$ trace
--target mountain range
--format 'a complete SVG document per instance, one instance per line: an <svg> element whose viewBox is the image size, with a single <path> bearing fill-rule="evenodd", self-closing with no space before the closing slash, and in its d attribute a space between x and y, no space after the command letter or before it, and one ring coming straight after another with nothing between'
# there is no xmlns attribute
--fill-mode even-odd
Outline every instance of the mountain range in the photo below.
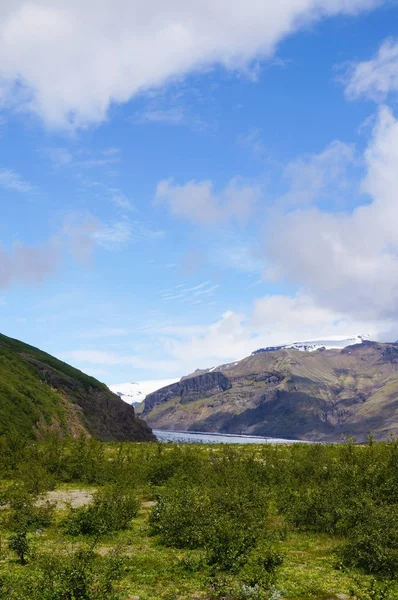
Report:
<svg viewBox="0 0 398 600"><path fill-rule="evenodd" d="M373 342L362 337L353 339L360 342L345 347L327 349L323 343L317 348L300 348L292 347L264 348L241 360L214 368L198 370L180 380L148 395L138 410L152 427L159 429L247 434L308 440L338 441L343 436L353 436L360 442L372 431L376 438L386 438L389 434L398 435L398 344Z"/></svg>
<svg viewBox="0 0 398 600"><path fill-rule="evenodd" d="M11 433L21 436L43 438L48 432L55 432L62 436L77 437L81 435L91 436L104 441L126 440L149 441L156 439L147 424L135 415L134 408L125 403L104 384L46 353L36 348L19 341L0 334L0 435Z"/></svg>

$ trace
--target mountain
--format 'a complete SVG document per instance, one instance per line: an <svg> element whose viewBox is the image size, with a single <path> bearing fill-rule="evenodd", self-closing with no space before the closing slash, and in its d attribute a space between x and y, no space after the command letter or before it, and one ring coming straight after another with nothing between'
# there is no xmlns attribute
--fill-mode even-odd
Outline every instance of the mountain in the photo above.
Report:
<svg viewBox="0 0 398 600"><path fill-rule="evenodd" d="M127 383L116 384L108 386L111 391L119 396L124 401L131 405L136 406L142 402L147 395L161 388L172 384L178 381L178 379L167 379L163 380L151 380Z"/></svg>
<svg viewBox="0 0 398 600"><path fill-rule="evenodd" d="M0 436L14 430L19 435L41 437L52 431L67 436L89 435L102 440L128 440L149 441L155 439L151 430L145 422L135 416L134 409L125 403L102 383L50 355L24 343L0 334Z"/></svg>
<svg viewBox="0 0 398 600"><path fill-rule="evenodd" d="M372 430L377 438L385 438L391 433L398 436L398 344L383 344L365 340L360 343L340 349L318 349L311 352L290 348L257 352L242 360L212 369L197 371L178 382L148 395L145 400L142 415L151 426L160 429L235 433L312 440L339 441L342 435L352 435L358 440L363 440Z"/></svg>

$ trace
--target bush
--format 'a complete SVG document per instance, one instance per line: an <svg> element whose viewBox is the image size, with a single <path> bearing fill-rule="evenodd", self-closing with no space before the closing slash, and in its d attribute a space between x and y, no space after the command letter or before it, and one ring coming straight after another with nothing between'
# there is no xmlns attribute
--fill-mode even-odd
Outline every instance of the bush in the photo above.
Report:
<svg viewBox="0 0 398 600"><path fill-rule="evenodd" d="M394 505L378 507L368 511L354 528L350 534L349 540L339 552L344 565L361 569L366 573L391 578L397 578L398 574L398 504Z"/></svg>
<svg viewBox="0 0 398 600"><path fill-rule="evenodd" d="M55 505L49 502L45 502L37 503L37 498L27 492L24 487L13 485L5 492L5 498L9 505L11 510L8 516L8 525L13 529L25 529L29 530L48 527L52 522L54 514Z"/></svg>
<svg viewBox="0 0 398 600"><path fill-rule="evenodd" d="M123 574L124 562L119 556L105 557L100 557L91 549L80 549L74 553L50 554L39 554L35 559L34 570L18 574L8 573L0 587L0 598L18 600L29 598L29 600L122 600L117 592L117 583Z"/></svg>
<svg viewBox="0 0 398 600"><path fill-rule="evenodd" d="M27 561L27 556L30 550L30 544L28 539L26 530L20 530L10 537L8 541L8 545L10 549L16 554L21 564L25 565Z"/></svg>
<svg viewBox="0 0 398 600"><path fill-rule="evenodd" d="M152 534L158 534L162 543L167 546L179 548L202 548L205 542L210 521L210 500L202 490L180 479L173 480L163 493L157 495L157 503L152 512L149 520Z"/></svg>
<svg viewBox="0 0 398 600"><path fill-rule="evenodd" d="M62 526L65 533L75 536L82 535L103 535L110 532L122 530L127 528L132 520L137 514L139 507L139 503L136 497L131 492L124 490L109 489L97 493L92 504L78 508L72 509L69 514L64 520Z"/></svg>
<svg viewBox="0 0 398 600"><path fill-rule="evenodd" d="M238 571L245 563L250 552L256 544L256 534L255 527L248 527L243 523L235 520L228 515L224 515L214 522L206 541L207 559L208 564L224 571Z"/></svg>

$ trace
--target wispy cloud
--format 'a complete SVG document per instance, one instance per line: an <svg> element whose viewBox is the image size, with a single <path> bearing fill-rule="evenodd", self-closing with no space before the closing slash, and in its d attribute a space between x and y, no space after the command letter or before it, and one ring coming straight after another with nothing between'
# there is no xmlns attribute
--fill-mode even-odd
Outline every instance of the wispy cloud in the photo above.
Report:
<svg viewBox="0 0 398 600"><path fill-rule="evenodd" d="M36 189L32 184L26 181L14 170L5 168L0 168L0 187L9 190L17 191L23 193L32 192Z"/></svg>
<svg viewBox="0 0 398 600"><path fill-rule="evenodd" d="M136 114L132 119L134 123L138 124L153 123L157 123L173 125L177 125L181 124L185 121L186 117L184 110L180 107L172 107L174 108L163 109L149 109Z"/></svg>
<svg viewBox="0 0 398 600"><path fill-rule="evenodd" d="M128 243L132 239L133 235L132 224L128 219L123 219L111 223L102 225L101 228L93 233L93 238L97 243L100 246L108 250L116 250L120 249Z"/></svg>
<svg viewBox="0 0 398 600"><path fill-rule="evenodd" d="M369 98L378 102L383 101L391 92L398 93L398 40L388 39L383 42L375 56L367 61L355 63L349 63L344 77L342 79L346 86L345 90L346 94L349 99L356 99L360 97Z"/></svg>
<svg viewBox="0 0 398 600"><path fill-rule="evenodd" d="M192 287L179 286L170 290L166 290L161 293L161 297L164 301L179 300L186 302L198 303L202 301L197 298L200 296L212 296L214 293L221 285L217 284L211 285L211 281L206 281Z"/></svg>
<svg viewBox="0 0 398 600"><path fill-rule="evenodd" d="M120 160L120 149L116 147L111 147L95 151L84 148L71 149L66 147L49 147L42 150L42 152L51 162L57 168L67 167L72 168L89 168L102 167L117 164Z"/></svg>
<svg viewBox="0 0 398 600"><path fill-rule="evenodd" d="M242 146L248 148L255 157L262 159L266 156L266 148L261 138L261 131L258 129L250 129L247 133L243 134L238 137L238 143Z"/></svg>
<svg viewBox="0 0 398 600"><path fill-rule="evenodd" d="M132 202L129 199L120 189L116 188L109 188L108 191L111 201L117 208L127 211L133 211L134 209Z"/></svg>

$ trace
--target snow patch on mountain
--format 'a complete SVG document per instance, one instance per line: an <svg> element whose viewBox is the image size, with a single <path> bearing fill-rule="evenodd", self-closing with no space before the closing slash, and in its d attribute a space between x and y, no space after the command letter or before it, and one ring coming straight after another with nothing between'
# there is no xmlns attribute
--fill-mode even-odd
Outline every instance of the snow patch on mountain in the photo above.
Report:
<svg viewBox="0 0 398 600"><path fill-rule="evenodd" d="M153 380L142 381L126 383L116 384L108 386L111 391L117 395L128 404L137 405L143 401L147 395L164 387L179 381L178 377L177 379Z"/></svg>
<svg viewBox="0 0 398 600"><path fill-rule="evenodd" d="M276 351L286 349L294 349L300 351L307 351L312 352L321 349L342 349L348 346L361 343L370 337L367 335L358 335L350 337L340 336L335 336L321 340L317 340L297 342L278 346L272 346L261 348L253 352L252 355L260 353Z"/></svg>

